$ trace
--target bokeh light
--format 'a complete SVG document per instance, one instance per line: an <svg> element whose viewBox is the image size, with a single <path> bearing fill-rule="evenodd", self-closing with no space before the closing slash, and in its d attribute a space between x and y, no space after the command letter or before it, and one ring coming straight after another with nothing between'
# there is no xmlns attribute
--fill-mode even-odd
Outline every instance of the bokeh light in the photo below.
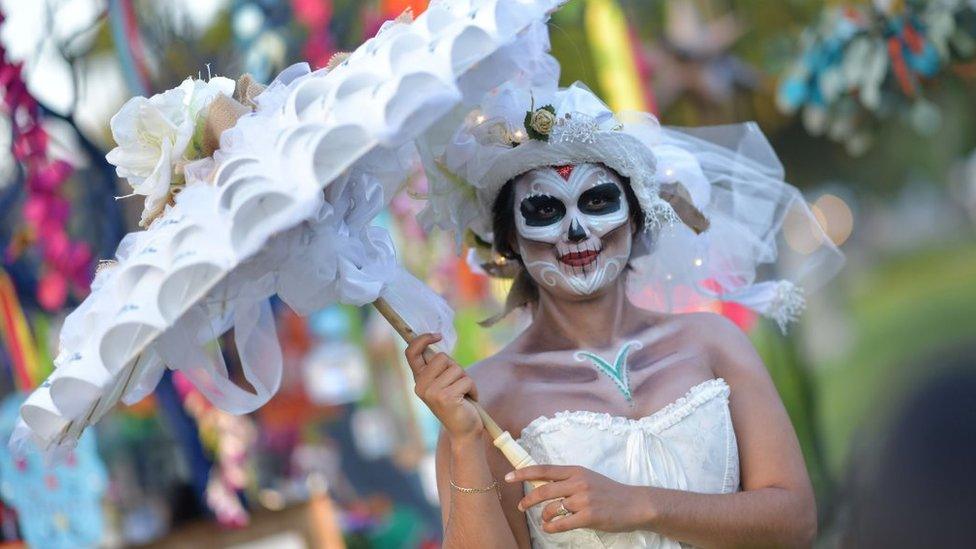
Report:
<svg viewBox="0 0 976 549"><path fill-rule="evenodd" d="M783 226L784 237L790 248L800 254L807 255L817 250L823 243L823 229L810 221L809 216L798 206L790 209L784 219ZM818 218L817 222L823 225L824 219ZM816 210L813 210L814 216L818 215Z"/></svg>
<svg viewBox="0 0 976 549"><path fill-rule="evenodd" d="M815 201L811 208L827 235L835 245L840 246L851 236L854 225L854 218L852 210L842 198L832 194L824 194Z"/></svg>

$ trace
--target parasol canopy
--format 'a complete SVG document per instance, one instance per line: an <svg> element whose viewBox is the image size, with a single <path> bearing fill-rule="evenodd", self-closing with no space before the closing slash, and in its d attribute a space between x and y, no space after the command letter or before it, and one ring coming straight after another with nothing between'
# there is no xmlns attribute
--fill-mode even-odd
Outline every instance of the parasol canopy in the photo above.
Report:
<svg viewBox="0 0 976 549"><path fill-rule="evenodd" d="M215 405L233 413L246 413L263 405L277 390L281 373L281 357L268 298L276 295L301 314L335 303L362 305L380 299L394 308L414 332L439 331L452 341L452 312L442 299L398 265L389 233L371 224L415 164L415 140L446 115L465 111L502 82L517 75L552 74L555 61L549 56L545 20L565 0L454 0L433 3L416 21L393 20L334 68L313 71L304 63L287 68L253 101L254 109L221 134L217 152L183 167L186 186L146 229L126 235L116 253L116 263L98 272L89 297L65 320L53 374L24 402L14 443L30 441L45 451L72 445L87 426L96 422L120 400L133 403L152 391L166 367L182 370ZM232 329L248 390L233 382L215 340Z"/></svg>

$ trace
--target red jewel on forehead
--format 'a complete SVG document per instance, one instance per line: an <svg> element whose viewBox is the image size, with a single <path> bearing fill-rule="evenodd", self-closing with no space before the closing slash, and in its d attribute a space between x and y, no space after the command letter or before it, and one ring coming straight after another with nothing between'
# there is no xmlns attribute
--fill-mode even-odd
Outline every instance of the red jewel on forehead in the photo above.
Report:
<svg viewBox="0 0 976 549"><path fill-rule="evenodd" d="M574 165L562 165L558 166L551 166L564 180L568 181L575 167Z"/></svg>

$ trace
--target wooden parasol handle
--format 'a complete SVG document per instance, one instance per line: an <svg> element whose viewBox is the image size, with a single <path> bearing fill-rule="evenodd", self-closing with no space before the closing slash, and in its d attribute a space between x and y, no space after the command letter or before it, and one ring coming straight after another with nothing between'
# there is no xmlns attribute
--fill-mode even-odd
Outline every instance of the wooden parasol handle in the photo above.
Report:
<svg viewBox="0 0 976 549"><path fill-rule="evenodd" d="M480 404L469 397L465 397L475 408L494 444L505 456L515 469L520 469L537 463L512 437L508 432L503 430L489 415ZM378 298L373 304L376 309L408 344L418 336L384 298ZM436 353L429 348L424 351L423 357L427 360L431 359ZM544 481L529 481L534 488L547 483Z"/></svg>

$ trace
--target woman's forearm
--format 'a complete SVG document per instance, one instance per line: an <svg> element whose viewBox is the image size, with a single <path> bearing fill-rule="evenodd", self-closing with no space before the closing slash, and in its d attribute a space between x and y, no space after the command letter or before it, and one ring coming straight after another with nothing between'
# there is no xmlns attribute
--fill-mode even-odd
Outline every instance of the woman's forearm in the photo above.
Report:
<svg viewBox="0 0 976 549"><path fill-rule="evenodd" d="M656 488L640 487L639 506L641 519L646 528L671 538L701 547L805 547L811 545L816 533L816 506L810 499L785 489L771 487L729 494L704 494Z"/></svg>
<svg viewBox="0 0 976 549"><path fill-rule="evenodd" d="M517 543L501 507L498 490L476 493L463 493L451 488L449 513L445 530L445 548L497 548L512 549L517 547ZM479 488L490 486L495 481L488 464L485 445L482 436L468 439L450 441L450 468L451 480L460 487Z"/></svg>

